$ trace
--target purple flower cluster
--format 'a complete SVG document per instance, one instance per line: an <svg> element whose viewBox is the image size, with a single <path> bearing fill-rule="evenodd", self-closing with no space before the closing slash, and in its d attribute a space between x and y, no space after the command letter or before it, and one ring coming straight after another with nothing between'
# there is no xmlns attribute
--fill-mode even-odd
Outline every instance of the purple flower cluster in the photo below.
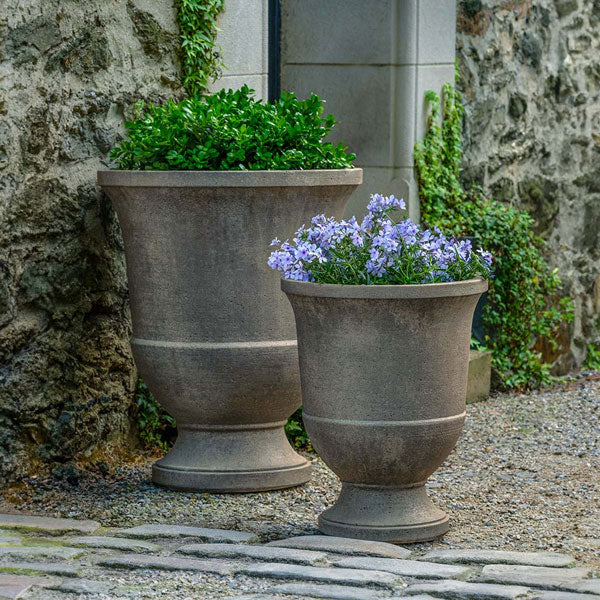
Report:
<svg viewBox="0 0 600 600"><path fill-rule="evenodd" d="M392 196L386 197L379 194L373 194L367 208L368 212L360 225L355 218L340 221L320 215L313 218L310 228L301 227L296 233L292 244L274 239L271 245L279 248L271 253L268 263L270 267L279 271L288 279L326 283L359 284L395 284L428 283L463 280L478 276L486 277L490 275L492 255L482 250L473 251L471 241L445 237L439 229L422 231L409 218L396 223L390 216L394 211L405 210L405 202Z"/></svg>

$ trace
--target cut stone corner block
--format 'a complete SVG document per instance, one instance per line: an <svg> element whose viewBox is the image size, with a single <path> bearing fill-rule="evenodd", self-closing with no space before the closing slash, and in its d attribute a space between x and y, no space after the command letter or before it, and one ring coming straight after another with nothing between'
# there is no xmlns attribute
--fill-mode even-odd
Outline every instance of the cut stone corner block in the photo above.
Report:
<svg viewBox="0 0 600 600"><path fill-rule="evenodd" d="M475 350L471 350L469 361L467 391L467 404L475 403L486 400L489 396L491 383L491 353L487 351Z"/></svg>

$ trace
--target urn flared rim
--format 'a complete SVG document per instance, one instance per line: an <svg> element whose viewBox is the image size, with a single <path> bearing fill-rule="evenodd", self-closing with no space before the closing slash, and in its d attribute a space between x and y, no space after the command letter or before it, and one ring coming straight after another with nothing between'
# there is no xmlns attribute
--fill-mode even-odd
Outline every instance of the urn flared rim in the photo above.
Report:
<svg viewBox="0 0 600 600"><path fill-rule="evenodd" d="M481 294L488 290L488 281L482 278L475 278L463 281L426 284L394 285L358 285L328 284L281 279L281 288L286 294L302 296L321 297L347 299L409 299L455 297Z"/></svg>
<svg viewBox="0 0 600 600"><path fill-rule="evenodd" d="M350 168L346 169L284 170L229 171L175 170L158 171L142 170L122 170L100 169L97 173L98 184L102 187L176 187L182 188L213 187L250 188L263 187L319 187L347 185L356 186L362 183L363 173L362 168Z"/></svg>

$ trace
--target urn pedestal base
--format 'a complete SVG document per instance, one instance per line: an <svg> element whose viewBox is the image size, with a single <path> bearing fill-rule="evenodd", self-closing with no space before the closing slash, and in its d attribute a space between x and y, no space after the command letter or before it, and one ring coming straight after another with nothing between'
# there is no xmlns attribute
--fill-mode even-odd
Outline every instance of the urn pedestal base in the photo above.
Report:
<svg viewBox="0 0 600 600"><path fill-rule="evenodd" d="M396 543L408 543L430 541L446 533L449 528L449 518L446 513L434 506L427 494L424 486L405 488L372 486L343 482L340 495L334 506L322 513L319 518L319 529L327 535Z"/></svg>
<svg viewBox="0 0 600 600"><path fill-rule="evenodd" d="M182 491L235 492L254 492L288 488L306 483L310 478L310 463L291 448L284 432L285 421L270 424L218 426L192 425L179 426L177 440L171 451L154 465L152 471L152 481L159 486Z"/></svg>

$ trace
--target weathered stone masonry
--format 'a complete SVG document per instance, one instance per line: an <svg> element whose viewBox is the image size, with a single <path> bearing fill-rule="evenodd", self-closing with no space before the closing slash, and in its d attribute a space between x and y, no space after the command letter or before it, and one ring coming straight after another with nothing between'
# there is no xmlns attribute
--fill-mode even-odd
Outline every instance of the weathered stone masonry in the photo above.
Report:
<svg viewBox="0 0 600 600"><path fill-rule="evenodd" d="M497 0L493 1L465 0L459 5L457 49L466 109L465 154L465 183L476 182L497 199L526 208L535 217L537 230L549 243L549 260L559 269L566 291L575 301L576 315L568 333L564 330L561 341L568 351L560 359L562 371L580 363L585 357L588 342L600 340L600 0Z"/></svg>
<svg viewBox="0 0 600 600"><path fill-rule="evenodd" d="M139 97L159 101L181 93L177 63L178 34L171 0L105 2L101 0L33 0L18 3L2 0L0 7L0 473L16 477L42 460L64 459L101 450L123 440L129 431L128 413L136 378L128 344L129 324L126 281L119 228L111 209L95 188L95 173L115 142L124 116Z"/></svg>
<svg viewBox="0 0 600 600"><path fill-rule="evenodd" d="M111 209L95 188L95 172L115 142L123 119L139 97L155 100L181 96L177 59L178 34L171 0L87 0L30 0L18 3L0 0L0 475L13 478L42 462L88 456L126 441L135 375L128 344L129 324L125 275L119 228ZM457 46L466 104L466 181L475 180L501 200L525 206L536 216L539 232L549 240L553 264L560 268L567 290L576 301L577 317L571 328L571 352L561 357L565 367L582 361L588 340L599 341L600 274L600 58L600 0L467 0L460 3Z"/></svg>

